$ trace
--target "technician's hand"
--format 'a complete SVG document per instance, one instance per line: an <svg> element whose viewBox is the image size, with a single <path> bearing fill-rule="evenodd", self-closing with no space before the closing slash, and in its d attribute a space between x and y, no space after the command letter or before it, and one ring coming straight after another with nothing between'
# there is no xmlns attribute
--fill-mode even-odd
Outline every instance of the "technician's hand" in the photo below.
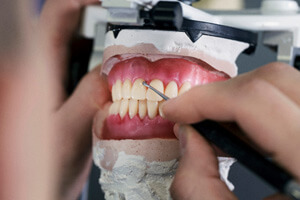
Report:
<svg viewBox="0 0 300 200"><path fill-rule="evenodd" d="M300 80L300 72L290 66L280 63L272 63L251 72L237 77L227 81L214 83L195 87L185 94L165 103L163 107L163 112L168 119L181 123L191 123L200 121L206 119L210 119L220 121L235 121L244 131L252 142L259 147L292 174L293 174L296 180L300 181L300 158L299 154L300 140L300 92L299 88ZM174 129L176 134L180 141L183 154L180 165L171 188L171 193L175 199L237 199L227 188L225 184L219 178L218 165L216 155L210 144L193 129L191 127L180 125L176 125ZM280 195L276 195L268 199L285 199Z"/></svg>
<svg viewBox="0 0 300 200"><path fill-rule="evenodd" d="M109 98L108 88L104 79L99 76L100 71L99 67L84 77L73 94L69 97L66 96L65 89L69 43L79 23L81 11L85 5L100 2L97 0L48 0L45 5L40 18L39 27L40 38L47 55L53 69L53 77L56 79L53 85L56 97L52 115L54 123L56 138L56 144L55 153L59 167L59 175L58 186L60 199L76 199L79 195L88 176L92 161L91 156L91 134L92 120L96 112L103 107Z"/></svg>

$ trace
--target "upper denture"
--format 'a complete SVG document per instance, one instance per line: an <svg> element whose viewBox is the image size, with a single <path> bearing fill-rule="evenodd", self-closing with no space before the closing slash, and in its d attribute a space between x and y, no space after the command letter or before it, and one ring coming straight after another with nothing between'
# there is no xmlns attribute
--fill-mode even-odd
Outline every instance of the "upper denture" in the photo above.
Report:
<svg viewBox="0 0 300 200"><path fill-rule="evenodd" d="M122 83L127 79L134 83L136 79L142 78L148 83L156 79L161 80L166 87L169 82L174 81L180 87L184 82L188 82L194 85L204 84L210 82L221 79L225 80L229 78L227 75L214 69L204 62L200 64L181 58L170 58L160 59L154 62L149 61L146 57L135 57L116 63L109 73L108 80L110 87L115 84L117 80L121 80Z"/></svg>

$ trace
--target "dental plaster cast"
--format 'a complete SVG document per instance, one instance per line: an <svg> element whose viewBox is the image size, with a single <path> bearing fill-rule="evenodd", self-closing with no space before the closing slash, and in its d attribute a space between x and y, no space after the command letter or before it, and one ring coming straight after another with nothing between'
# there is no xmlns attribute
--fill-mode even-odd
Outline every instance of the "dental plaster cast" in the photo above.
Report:
<svg viewBox="0 0 300 200"><path fill-rule="evenodd" d="M104 52L104 61L102 72L108 76L108 81L112 94L113 103L110 108L109 113L104 125L97 124L97 116L94 121L93 158L95 163L101 170L100 184L107 200L116 199L138 200L143 199L171 199L169 189L176 171L180 155L178 142L173 132L173 123L163 118L160 108L163 99L152 91L141 84L145 81L169 97L173 98L184 93L194 86L227 79L237 74L236 59L239 54L248 47L248 44L227 39L208 36L203 36L194 43L183 33L179 32L144 30L122 30L115 39L111 30L106 35L106 48ZM232 191L233 186L227 179L230 166L235 160L231 158L219 158L220 177Z"/></svg>

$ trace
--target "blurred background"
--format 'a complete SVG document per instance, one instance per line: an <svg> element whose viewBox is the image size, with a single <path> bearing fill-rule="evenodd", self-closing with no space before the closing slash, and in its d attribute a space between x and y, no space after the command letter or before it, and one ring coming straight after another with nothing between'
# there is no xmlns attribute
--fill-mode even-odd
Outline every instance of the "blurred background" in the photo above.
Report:
<svg viewBox="0 0 300 200"><path fill-rule="evenodd" d="M237 162L232 166L229 177L230 181L236 186L234 192L240 200L255 200L260 199L275 192L275 190L266 184L259 178L257 177L251 172ZM240 55L237 61L237 64L239 68L239 73L244 73L248 71L252 70L263 65L276 60L276 54L271 50L261 45L258 45L256 51L253 55ZM205 9L222 9L222 10L246 8L247 9L251 9L260 7L261 0L202 0L194 5L198 6L197 7ZM84 191L80 199L85 200L100 200L104 199L98 181L100 174L99 169L93 166L87 186ZM40 11L45 0L37 0L37 7ZM261 41L261 35L259 35L259 44ZM297 0L299 4L300 4L300 0ZM80 54L83 52L76 52Z"/></svg>

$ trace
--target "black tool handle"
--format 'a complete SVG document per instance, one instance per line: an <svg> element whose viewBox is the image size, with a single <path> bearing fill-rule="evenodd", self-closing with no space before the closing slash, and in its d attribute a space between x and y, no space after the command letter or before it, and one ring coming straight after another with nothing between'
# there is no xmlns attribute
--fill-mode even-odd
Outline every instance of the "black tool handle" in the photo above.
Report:
<svg viewBox="0 0 300 200"><path fill-rule="evenodd" d="M278 189L279 191L284 192L285 187L288 182L292 180L292 176L289 174L279 166L269 160L256 151L256 150L240 139L236 136L235 136L217 122L209 120L206 120L192 125L192 127L196 129L201 135L209 141L214 144L226 153L234 157L241 163L258 175L267 182L271 185Z"/></svg>

